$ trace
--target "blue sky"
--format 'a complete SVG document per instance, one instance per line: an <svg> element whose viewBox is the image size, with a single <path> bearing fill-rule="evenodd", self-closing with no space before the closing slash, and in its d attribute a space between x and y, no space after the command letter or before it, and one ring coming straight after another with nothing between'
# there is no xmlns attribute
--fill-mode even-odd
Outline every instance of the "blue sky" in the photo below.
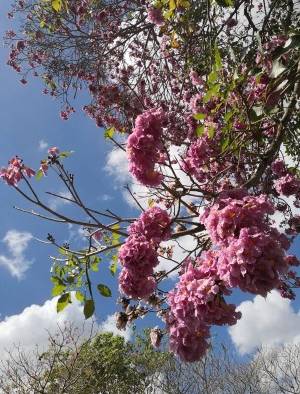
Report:
<svg viewBox="0 0 300 394"><path fill-rule="evenodd" d="M128 215L131 209L113 188L112 177L104 170L107 154L112 147L103 137L103 130L97 128L91 120L81 111L82 103L78 101L78 110L69 121L62 121L59 115L60 103L41 93L42 87L38 80L31 79L27 86L23 86L19 81L20 77L6 65L8 50L0 46L0 69L1 87L0 96L1 118L1 132L0 165L6 165L8 159L17 154L23 158L25 163L34 169L38 168L40 160L45 157L47 149L40 149L44 141L49 147L57 146L64 150L75 150L74 156L68 159L67 166L77 175L76 182L83 198L87 203L98 209L104 209L108 208ZM51 286L49 278L50 261L48 256L55 251L31 239L29 246L25 251L26 259L33 260L32 268L27 271L23 280L19 281L12 277L6 269L0 267L0 298L8 301L1 304L1 315L5 316L20 312L25 307L33 303L39 303L49 298ZM27 203L16 194L14 190L0 183L1 203L0 210L1 214L0 235L1 240L8 230L14 229L21 232L29 232L38 238L45 239L49 231L58 239L62 241L69 239L71 235L67 226L45 223L29 215L23 214L13 209L13 204L22 207L30 207ZM54 177L49 176L36 187L49 191L63 191L63 188ZM1 36L10 23L1 9L0 20ZM0 254L9 255L5 243L0 243ZM70 210L69 206L57 208L64 210ZM45 201L51 199L45 195Z"/></svg>
<svg viewBox="0 0 300 394"><path fill-rule="evenodd" d="M1 88L0 93L1 123L0 166L6 165L8 159L17 154L21 156L29 166L36 169L40 161L46 154L46 146L57 146L64 150L75 150L74 155L68 159L67 165L76 175L78 188L87 204L98 209L110 209L125 216L130 216L135 213L123 197L121 183L115 180L115 162L111 155L110 172L105 170L108 155L112 147L103 137L103 130L99 129L81 110L83 99L77 101L77 112L66 122L59 118L60 103L41 94L42 86L38 80L31 79L26 87L19 82L20 77L6 65L7 49L0 47L0 74ZM9 250L7 241L0 242L0 262L13 260L33 262L22 280L12 276L10 271L0 264L0 311L3 322L0 321L0 349L4 342L2 335L4 328L15 329L14 321L10 316L22 316L24 308L28 307L26 314L27 323L23 327L19 320L19 330L30 330L32 316L37 316L43 307L29 307L35 304L43 306L51 298L50 263L49 255L56 253L53 249L39 243L32 238L25 241L26 247L17 253ZM297 337L298 310L300 305L298 300L291 305L288 301L281 301L273 295L271 300L262 304L256 300L249 304L243 304L246 316L241 330L247 330L247 325L263 341L273 333L279 337L278 342ZM50 231L56 239L63 241L70 239L74 242L81 242L76 229L61 225L51 225L33 217L16 211L12 206L29 207L23 199L18 197L14 190L0 183L1 203L0 208L0 239L4 240L10 230L18 233L25 233L44 240ZM103 303L103 298L97 297L97 316L99 320L104 319L114 311L117 288L115 281L109 274L107 267L103 266L95 280L112 286L114 298ZM57 180L50 177L41 181L38 188L50 191L62 192L63 188L58 185ZM10 23L6 18L6 9L0 9L0 21L1 37ZM236 345L242 340L243 350L251 349L254 339L241 339L241 333L237 333ZM275 327L281 324L283 316L294 324L286 330L273 332ZM261 325L258 319L255 326L251 326L255 320L255 313L270 316L270 320ZM248 298L245 294L235 293L232 298L238 304ZM222 339L228 338L226 330L216 330ZM58 207L58 210L72 211L68 205ZM141 324L146 325L152 322L150 318ZM297 252L298 242L293 247L293 252ZM76 319L80 319L76 310ZM50 199L45 194L45 201ZM34 340L31 336L27 342Z"/></svg>

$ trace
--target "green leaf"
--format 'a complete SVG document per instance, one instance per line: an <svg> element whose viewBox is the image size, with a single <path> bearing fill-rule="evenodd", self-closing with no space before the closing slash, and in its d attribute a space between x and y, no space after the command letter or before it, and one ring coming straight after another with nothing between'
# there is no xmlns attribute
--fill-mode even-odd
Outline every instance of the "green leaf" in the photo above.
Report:
<svg viewBox="0 0 300 394"><path fill-rule="evenodd" d="M117 271L118 264L115 262L114 262L110 265L110 269L109 267L112 276L116 276L115 275Z"/></svg>
<svg viewBox="0 0 300 394"><path fill-rule="evenodd" d="M224 152L229 145L230 143L230 139L227 135L223 140L222 138L221 147L222 153Z"/></svg>
<svg viewBox="0 0 300 394"><path fill-rule="evenodd" d="M235 113L235 111L229 111L224 115L224 119L226 123L230 120Z"/></svg>
<svg viewBox="0 0 300 394"><path fill-rule="evenodd" d="M61 296L57 302L57 311L58 313L64 310L69 303L71 303L71 297L70 293L66 293L62 295Z"/></svg>
<svg viewBox="0 0 300 394"><path fill-rule="evenodd" d="M250 109L249 114L250 120L254 122L258 121L264 116L264 112L263 107L259 106L254 106Z"/></svg>
<svg viewBox="0 0 300 394"><path fill-rule="evenodd" d="M65 248L61 247L58 249L58 253L62 254L60 255L65 255L65 256L69 255L69 253Z"/></svg>
<svg viewBox="0 0 300 394"><path fill-rule="evenodd" d="M83 302L85 298L82 292L80 291L76 291L75 296L78 301Z"/></svg>
<svg viewBox="0 0 300 394"><path fill-rule="evenodd" d="M84 313L85 319L87 319L91 317L94 313L95 309L94 301L90 299L91 300L86 300L84 306Z"/></svg>
<svg viewBox="0 0 300 394"><path fill-rule="evenodd" d="M224 7L229 7L234 5L234 4L233 0L215 0L218 5Z"/></svg>
<svg viewBox="0 0 300 394"><path fill-rule="evenodd" d="M44 174L42 170L41 169L37 171L35 177L36 180L38 181L42 178Z"/></svg>
<svg viewBox="0 0 300 394"><path fill-rule="evenodd" d="M210 85L214 83L214 81L215 83L218 77L218 74L216 70L213 70L208 76L208 84Z"/></svg>
<svg viewBox="0 0 300 394"><path fill-rule="evenodd" d="M176 4L175 0L169 0L169 9L170 11L174 11L176 8Z"/></svg>
<svg viewBox="0 0 300 394"><path fill-rule="evenodd" d="M111 138L113 137L115 132L115 128L113 127L109 127L111 128L106 129L104 133L104 137L107 138Z"/></svg>
<svg viewBox="0 0 300 394"><path fill-rule="evenodd" d="M54 297L59 295L63 293L65 291L66 287L64 284L56 284L53 288L51 293Z"/></svg>
<svg viewBox="0 0 300 394"><path fill-rule="evenodd" d="M203 134L205 130L205 126L203 125L199 126L196 128L196 135L199 137L201 137Z"/></svg>
<svg viewBox="0 0 300 394"><path fill-rule="evenodd" d="M90 266L92 271L97 272L99 270L99 266L98 266L101 260L100 258L101 257L95 256L91 262Z"/></svg>
<svg viewBox="0 0 300 394"><path fill-rule="evenodd" d="M215 134L215 128L213 126L209 126L208 129L208 135L211 140L214 136Z"/></svg>
<svg viewBox="0 0 300 394"><path fill-rule="evenodd" d="M98 290L101 295L105 297L111 297L112 295L110 288L103 284L99 284L97 287Z"/></svg>
<svg viewBox="0 0 300 394"><path fill-rule="evenodd" d="M204 120L206 118L206 114L202 113L196 113L198 114L194 114L193 117L194 119L199 120Z"/></svg>
<svg viewBox="0 0 300 394"><path fill-rule="evenodd" d="M75 151L64 151L60 153L58 157L61 158L66 158L71 156L74 152Z"/></svg>
<svg viewBox="0 0 300 394"><path fill-rule="evenodd" d="M215 53L215 62L216 70L219 71L222 67L222 61L221 57L220 52L216 44L215 45L214 49Z"/></svg>
<svg viewBox="0 0 300 394"><path fill-rule="evenodd" d="M62 280L58 277L57 276L53 276L52 275L51 280L54 285L62 284L62 285L64 284Z"/></svg>
<svg viewBox="0 0 300 394"><path fill-rule="evenodd" d="M57 12L61 11L62 7L62 0L52 0L51 3L53 9Z"/></svg>

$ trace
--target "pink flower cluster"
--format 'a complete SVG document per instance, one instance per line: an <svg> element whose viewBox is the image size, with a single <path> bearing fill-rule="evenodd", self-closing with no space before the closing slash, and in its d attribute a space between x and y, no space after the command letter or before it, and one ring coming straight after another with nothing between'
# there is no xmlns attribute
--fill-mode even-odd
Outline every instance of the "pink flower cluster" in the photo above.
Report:
<svg viewBox="0 0 300 394"><path fill-rule="evenodd" d="M300 194L300 178L291 173L291 172L286 166L283 160L278 159L272 163L271 168L275 176L276 180L274 181L274 185L277 192L278 193L285 196L298 195Z"/></svg>
<svg viewBox="0 0 300 394"><path fill-rule="evenodd" d="M275 229L270 233L262 231L255 227L241 229L239 237L231 241L227 248L221 249L218 266L218 271L220 278L229 288L238 287L243 291L261 295L265 297L272 289L280 287L280 276L287 272L288 267L285 258L284 249L279 234Z"/></svg>
<svg viewBox="0 0 300 394"><path fill-rule="evenodd" d="M166 211L158 207L153 207L144 212L137 221L134 222L129 228L129 236L124 245L120 248L119 255L119 260L123 268L119 278L119 282L120 290L126 295L135 299L140 298L144 299L150 296L156 288L156 283L153 277L153 270L158 264L157 248L160 242L170 237L170 229L171 219Z"/></svg>
<svg viewBox="0 0 300 394"><path fill-rule="evenodd" d="M0 178L1 178L9 185L13 186L17 186L20 181L24 175L31 177L35 175L35 171L28 167L24 165L22 160L17 156L16 156L10 160L7 167L5 168L1 168L0 171Z"/></svg>
<svg viewBox="0 0 300 394"><path fill-rule="evenodd" d="M150 6L147 10L148 16L148 20L158 26L163 26L165 23L166 22L163 16L161 9Z"/></svg>
<svg viewBox="0 0 300 394"><path fill-rule="evenodd" d="M170 238L170 227L171 219L167 212L159 207L156 206L149 209L142 214L139 219L132 224L129 228L129 234L144 234L147 239L152 241L158 244L162 241Z"/></svg>
<svg viewBox="0 0 300 394"><path fill-rule="evenodd" d="M218 276L227 288L238 287L242 290L265 296L273 289L278 287L280 283L280 276L286 272L288 267L285 258L285 251L290 246L287 238L269 225L266 216L274 213L274 207L264 194L259 196L245 196L239 199L229 197L222 199L205 212L201 219L214 243L218 248L219 255L218 264Z"/></svg>
<svg viewBox="0 0 300 394"><path fill-rule="evenodd" d="M210 158L213 157L214 153L215 153L213 148L211 142L207 136L203 136L202 138L199 138L192 143L189 148L186 156L182 164L183 170L189 174L194 176L200 182L205 181L206 177L205 165L209 162Z"/></svg>
<svg viewBox="0 0 300 394"><path fill-rule="evenodd" d="M287 196L295 195L299 194L300 190L300 179L295 176L291 174L285 174L287 175L281 177L275 181L275 188L278 193Z"/></svg>
<svg viewBox="0 0 300 394"><path fill-rule="evenodd" d="M222 246L228 246L233 239L238 236L242 228L255 226L265 230L267 224L264 216L272 214L276 211L273 206L266 196L262 195L258 197L243 195L243 191L241 191L241 198L232 198L229 196L222 197L213 206L205 211L201 218L201 222L205 225L213 242Z"/></svg>
<svg viewBox="0 0 300 394"><path fill-rule="evenodd" d="M155 170L155 165L162 160L162 145L161 138L163 125L166 119L166 115L162 109L151 109L138 116L135 123L135 127L132 132L127 141L127 152L129 160L129 170L138 181L147 186L158 186L161 182L164 176Z"/></svg>
<svg viewBox="0 0 300 394"><path fill-rule="evenodd" d="M225 303L223 295L229 293L220 280L218 276L217 263L218 253L211 251L203 254L202 258L198 259L194 267L191 261L185 273L181 275L180 280L176 287L176 290L169 292L168 298L168 302L170 306L170 312L168 318L168 326L170 337L170 349L178 354L184 361L196 361L204 354L208 347L209 329L211 324L222 325L226 324L233 325L240 318L241 314L235 310L235 305ZM193 341L186 346L186 337Z"/></svg>

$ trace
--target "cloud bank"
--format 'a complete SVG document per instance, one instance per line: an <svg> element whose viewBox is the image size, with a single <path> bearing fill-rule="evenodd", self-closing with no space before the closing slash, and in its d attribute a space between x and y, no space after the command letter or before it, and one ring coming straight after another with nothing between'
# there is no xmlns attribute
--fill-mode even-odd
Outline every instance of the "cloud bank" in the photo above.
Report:
<svg viewBox="0 0 300 394"><path fill-rule="evenodd" d="M229 333L233 342L241 354L251 352L261 345L268 346L273 346L290 343L296 343L300 342L300 310L296 311L292 308L291 301L281 297L277 291L272 291L265 300L262 296L257 296L251 301L242 302L238 308L242 313L242 317L235 326L229 327Z"/></svg>

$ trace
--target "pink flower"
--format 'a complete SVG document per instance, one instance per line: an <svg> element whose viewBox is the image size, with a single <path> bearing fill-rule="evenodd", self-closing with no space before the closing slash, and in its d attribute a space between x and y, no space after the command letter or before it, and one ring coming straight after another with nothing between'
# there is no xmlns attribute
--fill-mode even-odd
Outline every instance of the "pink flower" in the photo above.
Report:
<svg viewBox="0 0 300 394"><path fill-rule="evenodd" d="M295 266L299 266L300 264L300 262L298 258L294 255L287 255L285 258L285 260L288 265Z"/></svg>
<svg viewBox="0 0 300 394"><path fill-rule="evenodd" d="M101 230L97 230L97 231L93 233L92 237L96 240L99 241L101 240L103 236L103 232Z"/></svg>
<svg viewBox="0 0 300 394"><path fill-rule="evenodd" d="M202 84L204 84L203 79L199 76L197 72L193 70L191 70L189 76L191 81L194 86L204 85Z"/></svg>
<svg viewBox="0 0 300 394"><path fill-rule="evenodd" d="M271 168L274 173L279 176L283 176L285 175L287 171L284 161L278 159L272 163Z"/></svg>
<svg viewBox="0 0 300 394"><path fill-rule="evenodd" d="M257 226L262 230L266 229L268 225L267 220L267 215L273 214L275 210L273 205L263 194L258 197L250 196L246 196L241 199L227 198L220 198L218 202L209 209L207 209L200 219L207 229L212 240L216 244L225 246L229 244L233 238L238 237L241 229L253 226Z"/></svg>
<svg viewBox="0 0 300 394"><path fill-rule="evenodd" d="M201 324L187 326L184 322L175 320L170 315L169 320L168 328L169 334L169 346L171 351L179 356L183 361L188 362L192 362L199 361L205 354L209 347L208 338L209 340L209 326Z"/></svg>
<svg viewBox="0 0 300 394"><path fill-rule="evenodd" d="M118 256L121 263L123 267L130 271L132 277L141 276L147 276L153 274L153 269L158 263L158 259L156 250L146 237L142 235L132 234L120 248Z"/></svg>
<svg viewBox="0 0 300 394"><path fill-rule="evenodd" d="M166 211L156 206L151 208L150 208L143 213L138 220L133 223L129 228L129 234L142 234L149 240L151 240L156 243L159 243L164 240L168 240L170 237L170 227L171 219Z"/></svg>
<svg viewBox="0 0 300 394"><path fill-rule="evenodd" d="M53 148L49 148L48 151L48 155L52 158L56 158L59 154L59 149L56 147L51 147Z"/></svg>
<svg viewBox="0 0 300 394"><path fill-rule="evenodd" d="M147 299L154 291L156 287L156 283L154 278L150 276L149 277L143 276L139 277L137 276L133 276L131 272L127 268L123 268L119 276L119 287L121 292L125 294L125 295L134 299L138 299L139 298L143 299Z"/></svg>
<svg viewBox="0 0 300 394"><path fill-rule="evenodd" d="M138 181L147 186L154 187L159 185L164 176L155 170L155 165L160 161L162 150L161 137L163 124L166 119L165 114L162 109L150 109L137 117L132 134L128 137L127 144L127 151L129 162L129 170Z"/></svg>
<svg viewBox="0 0 300 394"><path fill-rule="evenodd" d="M290 196L296 194L298 194L300 190L300 179L290 174L286 174L288 175L283 176L276 181L275 184L275 188L278 193L286 196Z"/></svg>
<svg viewBox="0 0 300 394"><path fill-rule="evenodd" d="M158 26L161 26L165 24L165 20L162 13L161 9L150 6L147 10L148 16L148 20Z"/></svg>
<svg viewBox="0 0 300 394"><path fill-rule="evenodd" d="M281 243L280 234L274 230L271 234L264 232L260 232L258 228L253 227L251 228L243 228L240 232L239 238L231 241L228 247L221 250L218 262L218 273L220 278L227 287L239 287L241 290L264 296L273 289L278 287L280 282L280 276L286 272L288 267L284 255L284 251Z"/></svg>
<svg viewBox="0 0 300 394"><path fill-rule="evenodd" d="M169 292L168 297L168 301L171 312L175 319L185 322L188 326L192 324L196 321L200 321L204 324L214 324L218 325L231 324L235 324L240 315L238 312L235 312L235 305L227 305L223 297L223 291L229 293L220 282L219 277L215 275L215 271L214 267L211 271L202 272L202 265L194 267L190 264L187 271L181 276L175 290Z"/></svg>
<svg viewBox="0 0 300 394"><path fill-rule="evenodd" d="M19 183L22 178L22 176L26 175L27 177L31 177L35 175L35 171L28 167L24 165L22 160L17 156L9 160L8 167L0 169L0 178L2 178L8 185L15 186Z"/></svg>

